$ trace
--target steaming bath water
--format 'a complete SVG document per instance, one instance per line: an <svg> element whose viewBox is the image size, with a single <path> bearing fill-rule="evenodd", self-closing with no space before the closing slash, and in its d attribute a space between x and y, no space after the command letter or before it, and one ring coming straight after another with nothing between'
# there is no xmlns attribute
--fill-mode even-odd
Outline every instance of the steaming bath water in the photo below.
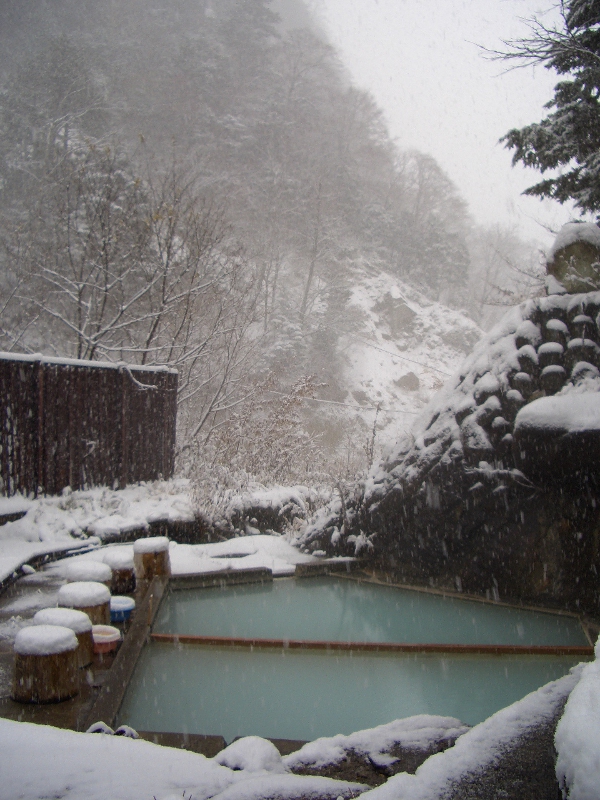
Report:
<svg viewBox="0 0 600 800"><path fill-rule="evenodd" d="M445 653L369 653L355 649L345 652L309 649L264 648L152 642L143 651L119 714L119 721L141 730L220 734L229 742L236 736L252 735L303 740L359 730L415 714L429 713L454 716L471 725L476 723L547 682L561 676L582 659L578 656L449 654ZM190 589L170 592L161 605L153 631L185 635L327 641L545 645L588 645L577 618L480 603L343 579L313 578L215 589Z"/></svg>

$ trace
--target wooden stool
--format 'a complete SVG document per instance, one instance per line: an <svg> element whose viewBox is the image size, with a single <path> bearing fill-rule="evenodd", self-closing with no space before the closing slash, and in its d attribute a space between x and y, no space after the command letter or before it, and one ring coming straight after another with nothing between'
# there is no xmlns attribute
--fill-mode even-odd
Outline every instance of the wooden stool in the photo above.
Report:
<svg viewBox="0 0 600 800"><path fill-rule="evenodd" d="M103 560L112 570L111 594L116 595L128 594L134 592L136 584L132 546L127 546L107 547L103 554Z"/></svg>
<svg viewBox="0 0 600 800"><path fill-rule="evenodd" d="M36 625L19 630L14 643L15 657L15 665L12 698L16 701L26 703L45 703L58 702L75 696L79 692L78 643L75 633L69 628L51 625Z"/></svg>
<svg viewBox="0 0 600 800"><path fill-rule="evenodd" d="M58 593L58 606L80 610L87 614L93 624L110 624L110 592L104 583L91 582L77 582L69 583L61 587Z"/></svg>
<svg viewBox="0 0 600 800"><path fill-rule="evenodd" d="M67 566L66 571L66 577L69 582L86 582L90 581L104 583L110 590L112 579L112 571L110 566L103 562L89 559L87 560L75 561Z"/></svg>
<svg viewBox="0 0 600 800"><path fill-rule="evenodd" d="M92 623L88 615L81 611L69 608L47 608L39 611L34 615L33 620L34 625L57 625L71 629L76 635L78 642L78 659L80 668L88 666L93 660L93 648Z"/></svg>
<svg viewBox="0 0 600 800"><path fill-rule="evenodd" d="M136 581L150 581L156 576L162 576L169 577L171 574L171 569L169 555L169 541L167 537L151 537L147 538L139 539L134 542L134 562Z"/></svg>

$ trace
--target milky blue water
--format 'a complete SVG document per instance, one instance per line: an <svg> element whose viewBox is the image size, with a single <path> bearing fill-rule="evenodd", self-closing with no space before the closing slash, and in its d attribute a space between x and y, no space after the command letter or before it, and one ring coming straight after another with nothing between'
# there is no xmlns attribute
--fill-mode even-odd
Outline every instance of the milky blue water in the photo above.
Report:
<svg viewBox="0 0 600 800"><path fill-rule="evenodd" d="M305 740L368 728L407 716L426 713L454 716L472 725L566 672L581 659L576 657L335 652L312 650L267 649L150 643L142 653L119 715L119 724L128 724L140 730L219 734L229 741L238 736L248 735ZM576 618L505 607L329 577L207 589L171 591L162 603L153 629L158 632L232 637L340 641L550 645L588 645L588 641Z"/></svg>
<svg viewBox="0 0 600 800"><path fill-rule="evenodd" d="M118 724L127 724L139 730L219 734L229 742L235 737L247 735L306 740L364 729L407 716L426 713L454 716L471 725L481 721L491 714L551 680L564 675L580 658L545 656L504 656L417 654L379 654L237 648L151 643L143 652L119 714Z"/></svg>
<svg viewBox="0 0 600 800"><path fill-rule="evenodd" d="M281 579L270 583L233 586L222 589L190 589L170 592L163 602L153 629L157 632L210 636L338 641L542 645L589 645L578 619L572 617L507 607L331 577L299 579Z"/></svg>

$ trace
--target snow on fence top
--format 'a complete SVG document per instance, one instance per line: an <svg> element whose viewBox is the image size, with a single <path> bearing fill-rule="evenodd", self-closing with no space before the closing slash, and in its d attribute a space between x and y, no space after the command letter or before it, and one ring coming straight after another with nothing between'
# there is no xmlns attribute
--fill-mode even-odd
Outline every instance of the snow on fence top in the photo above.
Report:
<svg viewBox="0 0 600 800"><path fill-rule="evenodd" d="M58 605L71 608L86 608L101 605L110 601L110 591L104 584L90 581L81 581L64 585L59 589L58 596Z"/></svg>
<svg viewBox="0 0 600 800"><path fill-rule="evenodd" d="M14 649L17 654L33 656L53 655L77 649L78 641L74 632L70 628L54 625L37 625L21 629L15 638Z"/></svg>
<svg viewBox="0 0 600 800"><path fill-rule="evenodd" d="M35 626L44 625L61 626L70 629L78 635L92 630L92 623L88 615L84 612L69 608L58 607L60 608L48 608L38 611L33 618L33 622Z"/></svg>
<svg viewBox="0 0 600 800"><path fill-rule="evenodd" d="M29 363L40 363L52 365L89 367L107 369L115 369L119 370L179 374L176 369L165 366L150 366L132 365L125 362L109 362L57 357L51 357L40 354L23 354L0 351L0 360L4 360L17 361Z"/></svg>

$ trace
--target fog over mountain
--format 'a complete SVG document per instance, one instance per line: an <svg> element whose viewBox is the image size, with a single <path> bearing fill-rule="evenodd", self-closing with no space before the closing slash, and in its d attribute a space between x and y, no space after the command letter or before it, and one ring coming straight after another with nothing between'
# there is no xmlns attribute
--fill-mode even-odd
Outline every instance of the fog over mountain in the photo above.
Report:
<svg viewBox="0 0 600 800"><path fill-rule="evenodd" d="M504 229L475 226L455 186L430 154L400 151L391 140L381 112L368 92L357 89L302 0L93 0L5 0L0 9L1 84L0 105L0 200L2 218L0 347L7 350L174 366L180 372L179 427L182 460L197 457L262 476L297 477L303 469L328 470L344 448L351 450L358 469L376 408L390 438L398 412L415 413L465 352L463 332L490 323L498 303L514 301L536 285L535 249ZM359 348L381 348L388 341L385 388L353 370ZM428 308L440 303L456 310L438 313L445 346L439 348ZM402 332L390 322L401 303L410 310ZM340 404L331 428L331 408L308 399ZM427 316L427 336L415 322ZM448 338L450 319L460 333ZM416 379L398 383L410 371Z"/></svg>

